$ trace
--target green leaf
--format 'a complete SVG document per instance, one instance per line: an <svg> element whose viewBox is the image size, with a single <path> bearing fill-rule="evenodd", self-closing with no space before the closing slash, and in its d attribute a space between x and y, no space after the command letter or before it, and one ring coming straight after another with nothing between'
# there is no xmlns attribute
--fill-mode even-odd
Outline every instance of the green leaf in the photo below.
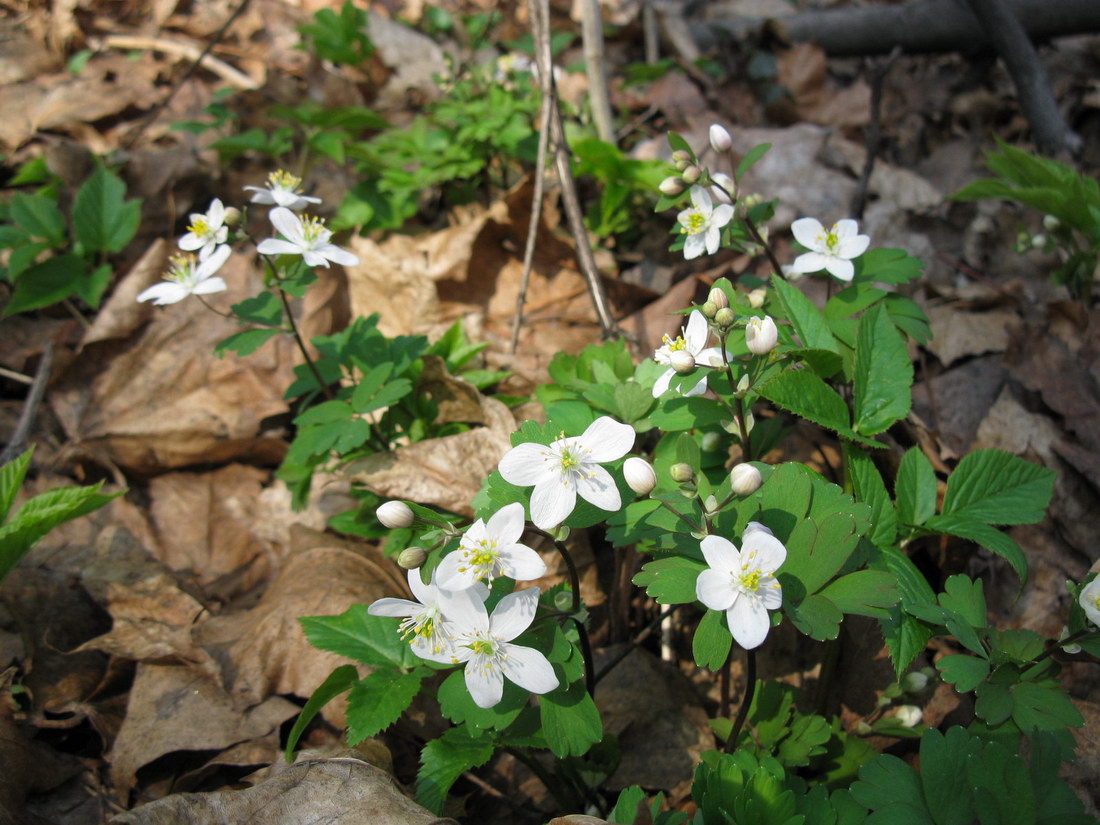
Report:
<svg viewBox="0 0 1100 825"><path fill-rule="evenodd" d="M385 669L376 670L352 686L348 701L347 718L348 725L347 744L353 747L367 738L375 735L395 722L408 707L419 691L423 677L429 672L423 667L406 673Z"/></svg>
<svg viewBox="0 0 1100 825"><path fill-rule="evenodd" d="M271 291L264 290L257 295L244 300L231 306L231 310L237 317L246 322L257 324L262 326L282 328L284 318L282 301Z"/></svg>
<svg viewBox="0 0 1100 825"><path fill-rule="evenodd" d="M416 799L420 804L435 814L440 815L449 790L460 775L483 764L491 758L495 747L489 737L472 738L465 728L452 728L436 739L428 743L421 752L421 766L417 776Z"/></svg>
<svg viewBox="0 0 1100 825"><path fill-rule="evenodd" d="M559 688L540 697L539 707L543 733L552 752L558 757L581 756L594 744L600 741L603 735L602 725L598 711L591 697L585 689L583 682L576 682L566 688Z"/></svg>
<svg viewBox="0 0 1100 825"><path fill-rule="evenodd" d="M942 509L944 515L960 516L989 524L1015 525L1036 523L1041 521L1052 496L1055 472L1001 450L979 450L966 455L949 478Z"/></svg>
<svg viewBox="0 0 1100 825"><path fill-rule="evenodd" d="M919 447L912 447L903 456L898 472L896 483L897 512L899 521L903 524L917 526L922 525L935 514L937 491L937 486L934 469Z"/></svg>
<svg viewBox="0 0 1100 825"><path fill-rule="evenodd" d="M72 254L65 254L48 259L27 269L20 274L11 296L0 317L4 317L48 306L59 302L70 296L86 273L85 264L82 258Z"/></svg>
<svg viewBox="0 0 1100 825"><path fill-rule="evenodd" d="M936 825L925 803L919 776L910 766L895 756L884 754L860 768L859 773L860 780L852 784L850 791L854 799L872 811L867 820L867 825Z"/></svg>
<svg viewBox="0 0 1100 825"><path fill-rule="evenodd" d="M503 730L513 722L527 704L530 694L510 681L506 680L501 701L491 708L481 708L473 700L466 686L464 669L458 669L451 673L439 688L437 696L443 714L457 724L465 723L473 731L490 729Z"/></svg>
<svg viewBox="0 0 1100 825"><path fill-rule="evenodd" d="M896 605L900 597L893 574L886 571L876 570L858 570L836 579L819 592L834 603L836 607L844 613L862 615L878 618L885 618L888 614L885 609Z"/></svg>
<svg viewBox="0 0 1100 825"><path fill-rule="evenodd" d="M298 716L288 736L285 752L287 762L292 764L296 746L304 730L321 709L330 701L348 690L358 681L359 677L355 667L351 665L344 665L336 668L314 692Z"/></svg>
<svg viewBox="0 0 1100 825"><path fill-rule="evenodd" d="M797 604L784 603L784 609L794 625L804 634L820 641L837 638L843 615L831 600L819 593L807 597Z"/></svg>
<svg viewBox="0 0 1100 825"><path fill-rule="evenodd" d="M638 807L645 799L645 791L640 787L635 785L623 789L620 793L615 805L606 822L617 823L623 825L633 825L638 813Z"/></svg>
<svg viewBox="0 0 1100 825"><path fill-rule="evenodd" d="M693 653L696 664L714 671L720 670L725 664L732 646L733 637L723 621L724 612L708 609L696 629L692 643Z"/></svg>
<svg viewBox="0 0 1100 825"><path fill-rule="evenodd" d="M141 203L138 199L125 200L125 183L101 166L78 190L74 199L72 214L73 229L77 239L89 251L120 252L135 235L140 219Z"/></svg>
<svg viewBox="0 0 1100 825"><path fill-rule="evenodd" d="M220 358L224 356L226 352L235 352L242 357L250 355L272 338L282 333L282 330L265 328L245 330L234 334L217 343L214 349L214 354Z"/></svg>
<svg viewBox="0 0 1100 825"><path fill-rule="evenodd" d="M897 538L897 517L891 499L880 474L869 454L860 448L850 444L843 444L843 452L847 474L851 482L856 499L870 505L872 512L871 520L873 526L868 538L875 544L881 546L893 545Z"/></svg>
<svg viewBox="0 0 1100 825"><path fill-rule="evenodd" d="M762 158L771 147L772 143L763 143L755 146L745 153L738 165L733 178L738 181L742 180L744 175L756 162Z"/></svg>
<svg viewBox="0 0 1100 825"><path fill-rule="evenodd" d="M972 691L988 677L990 670L990 663L985 659L964 654L952 654L943 657L935 663L944 681L954 685L957 691L963 693Z"/></svg>
<svg viewBox="0 0 1100 825"><path fill-rule="evenodd" d="M924 265L922 260L908 254L905 250L884 248L870 249L855 260L856 272L854 280L860 283L871 282L879 282L895 284L902 284L921 278Z"/></svg>
<svg viewBox="0 0 1100 825"><path fill-rule="evenodd" d="M78 280L75 285L76 292L92 309L98 309L103 295L110 283L113 273L113 269L110 264L102 264L84 277Z"/></svg>
<svg viewBox="0 0 1100 825"><path fill-rule="evenodd" d="M664 605L690 603L696 600L696 582L700 573L707 568L706 564L695 560L673 557L648 562L633 579L634 584L645 588L648 595Z"/></svg>
<svg viewBox="0 0 1100 825"><path fill-rule="evenodd" d="M987 524L954 514L937 516L927 520L924 526L927 529L967 539L985 547L1006 560L1017 574L1021 583L1021 589L1027 581L1028 568L1026 555L1014 539L1001 531Z"/></svg>
<svg viewBox="0 0 1100 825"><path fill-rule="evenodd" d="M10 202L11 219L31 236L47 241L53 246L60 246L65 239L66 227L64 217L53 200L41 195L16 192Z"/></svg>
<svg viewBox="0 0 1100 825"><path fill-rule="evenodd" d="M1072 701L1055 679L1046 683L1028 682L1021 682L1009 688L1013 699L1012 719L1021 730L1029 732L1036 729L1046 731L1058 731L1068 727L1079 727L1084 725L1084 720Z"/></svg>
<svg viewBox="0 0 1100 825"><path fill-rule="evenodd" d="M913 379L913 369L905 344L897 333L883 306L877 305L865 311L861 319L857 342L854 384L855 418L854 430L866 435L873 435L884 431L897 421L907 415L911 407L911 386Z"/></svg>
<svg viewBox="0 0 1100 825"><path fill-rule="evenodd" d="M10 509L27 473L34 451L33 446L12 460L0 467L0 524L6 522Z"/></svg>
<svg viewBox="0 0 1100 825"><path fill-rule="evenodd" d="M885 446L852 431L849 424L850 420L849 410L843 399L816 374L808 370L785 370L758 388L761 395L786 410L836 432L844 437L869 446L880 448Z"/></svg>
<svg viewBox="0 0 1100 825"><path fill-rule="evenodd" d="M777 274L772 279L773 286L783 308L786 317L792 324L804 347L829 351L834 353L838 352L837 342L827 326L820 310L798 289Z"/></svg>
<svg viewBox="0 0 1100 825"><path fill-rule="evenodd" d="M938 601L944 609L955 613L971 627L976 628L988 627L987 608L981 580L973 580L963 574L955 574L946 580L944 593L940 594Z"/></svg>
<svg viewBox="0 0 1100 825"><path fill-rule="evenodd" d="M357 604L349 608L345 613L334 616L303 617L299 619L309 641L317 648L377 667L413 667L420 661L400 635L397 620L390 617L370 616L366 605Z"/></svg>
<svg viewBox="0 0 1100 825"><path fill-rule="evenodd" d="M907 670L910 664L924 648L933 634L932 629L900 608L896 607L889 610L889 617L881 621L884 639L890 652L892 665L898 678Z"/></svg>
<svg viewBox="0 0 1100 825"><path fill-rule="evenodd" d="M921 739L920 751L921 759L921 781L925 802L937 825L972 825L974 813L966 767L970 761L981 758L982 745L980 740L971 738L963 728L956 726L951 728L944 735L935 729L927 729Z"/></svg>

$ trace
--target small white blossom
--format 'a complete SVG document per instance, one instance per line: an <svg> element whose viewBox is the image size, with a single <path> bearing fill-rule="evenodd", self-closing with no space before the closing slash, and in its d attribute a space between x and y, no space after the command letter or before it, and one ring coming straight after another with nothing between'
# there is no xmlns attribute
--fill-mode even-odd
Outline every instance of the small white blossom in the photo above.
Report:
<svg viewBox="0 0 1100 825"><path fill-rule="evenodd" d="M720 348L706 348L710 333L706 319L700 311L694 309L689 316L687 325L681 329L681 335L674 339L667 335L663 336L663 345L655 351L654 358L657 362L670 367L657 379L652 390L653 397L658 397L668 390L670 381L676 372L673 362L673 353L686 352L695 359L695 366L718 368L724 365ZM705 375L694 387L687 391L684 395L693 396L702 394L707 388L707 379Z"/></svg>
<svg viewBox="0 0 1100 825"><path fill-rule="evenodd" d="M923 714L921 708L915 705L900 705L895 710L895 718L903 727L910 728L916 727L921 722Z"/></svg>
<svg viewBox="0 0 1100 825"><path fill-rule="evenodd" d="M736 199L737 189L737 185L733 178L724 173L712 173L710 177L712 184L707 188L714 202L721 204L732 204L731 196Z"/></svg>
<svg viewBox="0 0 1100 825"><path fill-rule="evenodd" d="M214 199L206 213L191 213L187 233L178 240L179 249L192 252L198 250L199 261L206 260L215 250L218 245L225 243L228 237L228 226L226 226L226 210L220 199Z"/></svg>
<svg viewBox="0 0 1100 825"><path fill-rule="evenodd" d="M791 267L792 272L806 274L824 269L840 280L849 281L854 277L854 267L850 260L866 252L870 242L869 236L858 234L858 223L853 219L840 220L827 231L819 221L813 218L801 218L792 223L791 230L798 243L810 250L797 258Z"/></svg>
<svg viewBox="0 0 1100 825"><path fill-rule="evenodd" d="M750 352L756 355L763 355L772 351L778 343L778 332L777 327L773 319L767 315L762 319L754 315L746 324L746 343Z"/></svg>
<svg viewBox="0 0 1100 825"><path fill-rule="evenodd" d="M404 501L387 501L376 509L376 516L385 527L392 529L407 528L414 522L414 515L410 507Z"/></svg>
<svg viewBox="0 0 1100 825"><path fill-rule="evenodd" d="M721 153L729 151L732 147L732 139L728 131L719 124L715 123L709 127L709 138L711 146L716 152Z"/></svg>
<svg viewBox="0 0 1100 825"><path fill-rule="evenodd" d="M774 574L786 559L787 551L781 542L763 529L747 530L743 534L741 551L727 539L713 535L706 536L701 543L701 550L709 567L698 575L696 586L696 596L707 608L726 611L728 626L735 640L747 650L762 644L770 628L769 610L778 609L782 603L782 589Z"/></svg>
<svg viewBox="0 0 1100 825"><path fill-rule="evenodd" d="M731 489L736 495L744 497L750 495L758 490L762 483L762 476L758 468L749 463L741 463L734 466L730 471Z"/></svg>
<svg viewBox="0 0 1100 825"><path fill-rule="evenodd" d="M1084 611L1089 621L1100 628L1100 575L1082 589L1079 595L1079 604Z"/></svg>
<svg viewBox="0 0 1100 825"><path fill-rule="evenodd" d="M504 576L520 581L537 579L546 573L546 565L535 551L526 545L518 543L525 526L524 509L521 503L512 503L502 508L492 515L487 523L479 519L470 526L462 537L458 548L443 559L437 571L437 577L441 587L447 590L464 590L483 578L487 579L490 587L495 577Z"/></svg>
<svg viewBox="0 0 1100 825"><path fill-rule="evenodd" d="M486 611L484 597L472 590L460 591L447 600L447 610L454 636L453 663L466 662L464 675L467 688L475 703L482 708L494 707L501 700L505 677L530 693L545 694L557 688L559 683L547 658L536 649L510 643L529 627L535 616L540 592L537 587L506 595L490 615Z"/></svg>
<svg viewBox="0 0 1100 825"><path fill-rule="evenodd" d="M454 639L450 623L445 613L448 595L437 586L434 575L430 584L424 585L418 570L408 570L408 582L416 602L401 598L382 598L368 606L368 614L376 616L404 617L399 627L402 638L408 641L415 655L428 660L452 664L455 660ZM475 593L483 600L487 595L487 591L482 584Z"/></svg>
<svg viewBox="0 0 1100 825"><path fill-rule="evenodd" d="M272 204L294 210L305 209L308 205L321 203L321 198L301 195L301 178L282 170L278 170L268 175L267 187L245 186L244 189L254 191L251 199L252 203L268 205Z"/></svg>
<svg viewBox="0 0 1100 825"><path fill-rule="evenodd" d="M194 255L186 254L175 256L171 259L169 271L164 276L165 280L148 288L139 294L137 298L138 303L153 300L155 305L164 305L178 302L192 294L201 295L224 291L228 288L222 277L213 277L229 257L231 249L227 246L219 246L202 262L197 261Z"/></svg>
<svg viewBox="0 0 1100 825"><path fill-rule="evenodd" d="M258 244L257 251L262 255L301 255L307 265L315 267L320 266L327 267L329 261L346 266L358 265L359 261L357 256L330 243L332 232L325 227L323 220L313 217L300 217L286 207L277 207L270 212L270 220L277 230L285 239L267 239Z"/></svg>
<svg viewBox="0 0 1100 825"><path fill-rule="evenodd" d="M498 468L505 481L518 486L534 486L531 498L531 519L540 529L550 529L564 521L574 509L577 495L601 509L615 511L621 508L621 496L609 472L599 465L622 457L632 448L635 438L635 429L604 415L596 420L578 437L562 437L548 445L529 443L518 444L502 457Z"/></svg>
<svg viewBox="0 0 1100 825"><path fill-rule="evenodd" d="M719 249L721 228L731 221L735 213L732 205L723 203L714 208L710 194L704 187L695 185L690 188L691 207L680 212L677 217L682 233L687 235L683 249L686 260L690 260L698 257L704 253L713 254Z"/></svg>
<svg viewBox="0 0 1100 825"><path fill-rule="evenodd" d="M652 465L644 459L635 456L626 459L623 466L624 478L628 486L636 493L643 496L647 495L655 488L657 480L655 471Z"/></svg>

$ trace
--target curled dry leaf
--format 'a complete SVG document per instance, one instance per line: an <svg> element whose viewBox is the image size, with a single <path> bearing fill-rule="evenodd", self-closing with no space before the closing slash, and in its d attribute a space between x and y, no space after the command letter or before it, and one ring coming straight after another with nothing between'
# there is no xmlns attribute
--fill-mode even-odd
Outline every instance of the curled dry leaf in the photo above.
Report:
<svg viewBox="0 0 1100 825"><path fill-rule="evenodd" d="M1012 309L995 309L985 312L970 312L948 305L925 306L933 336L924 346L936 356L945 367L964 357L993 352L1004 352L1010 341L1009 330L1020 322L1019 315Z"/></svg>
<svg viewBox="0 0 1100 825"><path fill-rule="evenodd" d="M243 790L171 795L111 819L112 825L167 825L184 822L194 825L220 825L227 822L247 822L253 825L299 825L304 822L323 822L330 825L455 825L454 820L438 818L412 801L401 791L392 777L380 769L353 757L301 760L257 786Z"/></svg>
<svg viewBox="0 0 1100 825"><path fill-rule="evenodd" d="M292 381L293 348L289 341L278 337L244 359L229 353L220 360L211 353L215 344L240 329L233 322L208 311L198 300L189 300L159 310L131 347L113 354L104 368L104 351L88 346L63 378L49 400L72 441L71 449L139 473L153 474L178 467L248 458L267 465L279 462L287 447L277 433L264 431L264 419L287 411L280 390ZM230 291L212 296L211 305L223 310L244 295L259 289L245 256L233 256L221 270Z"/></svg>
<svg viewBox="0 0 1100 825"><path fill-rule="evenodd" d="M494 399L481 397L481 405L486 425L459 434L417 442L388 453L372 455L348 465L349 478L364 484L373 491L387 498L402 499L439 506L462 515L472 516L471 501L488 475L495 470L500 459L511 446L510 435L516 427L514 418L505 405Z"/></svg>
<svg viewBox="0 0 1100 825"><path fill-rule="evenodd" d="M166 270L169 255L174 252L165 239L155 239L139 259L123 277L96 315L92 325L85 332L81 347L100 341L127 338L145 321L157 312L151 303L137 303L137 296L150 285L158 281Z"/></svg>

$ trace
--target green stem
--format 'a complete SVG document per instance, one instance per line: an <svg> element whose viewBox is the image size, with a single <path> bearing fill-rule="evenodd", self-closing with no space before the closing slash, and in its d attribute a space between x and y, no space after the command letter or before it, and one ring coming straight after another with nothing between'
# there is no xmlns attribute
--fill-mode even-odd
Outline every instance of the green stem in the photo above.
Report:
<svg viewBox="0 0 1100 825"><path fill-rule="evenodd" d="M703 532L702 527L691 521L685 514L681 513L673 507L666 501L658 499L659 502L662 506L681 520L695 533Z"/></svg>
<svg viewBox="0 0 1100 825"><path fill-rule="evenodd" d="M741 219L755 242L760 245L763 249L775 274L782 277L782 268L778 260L770 246L763 238L755 224L747 214Z"/></svg>
<svg viewBox="0 0 1100 825"><path fill-rule="evenodd" d="M752 451L746 419L744 399L739 397L736 398L737 412L736 418L738 425L743 457L743 461L748 462L753 460Z"/></svg>
<svg viewBox="0 0 1100 825"><path fill-rule="evenodd" d="M287 294L282 288L276 287L278 291L291 332L310 371L327 400L334 400L334 395L330 387L324 382L314 361L309 354L293 316Z"/></svg>
<svg viewBox="0 0 1100 825"><path fill-rule="evenodd" d="M749 709L755 693L756 685L756 659L755 650L746 650L746 690L730 735L725 744L726 753L732 753L736 746L736 742L747 719Z"/></svg>
<svg viewBox="0 0 1100 825"><path fill-rule="evenodd" d="M586 689L589 695L594 698L594 694L596 683L594 672L594 664L591 645L587 630L584 624L576 615L570 617L574 623L577 629L585 666L585 675Z"/></svg>

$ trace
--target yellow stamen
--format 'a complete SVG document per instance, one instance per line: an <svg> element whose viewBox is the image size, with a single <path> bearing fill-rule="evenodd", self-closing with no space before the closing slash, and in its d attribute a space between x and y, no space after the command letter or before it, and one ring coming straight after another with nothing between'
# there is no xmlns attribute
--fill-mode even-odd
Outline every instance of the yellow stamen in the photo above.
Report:
<svg viewBox="0 0 1100 825"><path fill-rule="evenodd" d="M192 233L200 237L209 234L210 230L209 224L205 216L196 216L192 223L188 227L188 232Z"/></svg>
<svg viewBox="0 0 1100 825"><path fill-rule="evenodd" d="M273 189L278 189L294 193L298 192L301 182L300 178L281 169L271 173L268 177L269 187Z"/></svg>
<svg viewBox="0 0 1100 825"><path fill-rule="evenodd" d="M705 215L699 210L693 210L682 223L682 233L693 235L700 233L705 227L707 219Z"/></svg>

